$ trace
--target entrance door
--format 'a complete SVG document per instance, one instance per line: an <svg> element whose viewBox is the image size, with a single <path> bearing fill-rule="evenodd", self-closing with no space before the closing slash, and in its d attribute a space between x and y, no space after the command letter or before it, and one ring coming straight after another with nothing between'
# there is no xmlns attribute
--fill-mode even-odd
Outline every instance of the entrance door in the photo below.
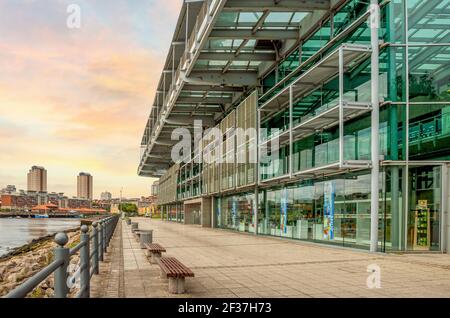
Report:
<svg viewBox="0 0 450 318"><path fill-rule="evenodd" d="M194 224L199 225L201 225L201 215L200 208L195 208L193 211L194 220Z"/></svg>
<svg viewBox="0 0 450 318"><path fill-rule="evenodd" d="M409 170L409 207L407 225L407 238L408 250L423 251L439 251L441 246L440 237L440 233L442 202L442 170L441 166L412 166Z"/></svg>

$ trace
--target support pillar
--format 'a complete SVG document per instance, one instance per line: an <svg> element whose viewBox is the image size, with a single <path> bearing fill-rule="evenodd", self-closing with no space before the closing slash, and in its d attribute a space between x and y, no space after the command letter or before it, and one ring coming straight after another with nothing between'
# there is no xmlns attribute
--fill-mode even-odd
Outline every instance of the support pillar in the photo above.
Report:
<svg viewBox="0 0 450 318"><path fill-rule="evenodd" d="M255 193L254 209L254 230L255 228L254 234L257 235L258 235L258 219L259 201L259 191L257 186L255 189ZM291 145L292 147L292 144Z"/></svg>
<svg viewBox="0 0 450 318"><path fill-rule="evenodd" d="M371 101L372 105L371 128L371 155L372 163L371 186L371 221L370 244L370 252L377 252L378 248L378 224L379 202L379 34L380 10L378 0L371 0L370 11L371 47L372 45L371 68Z"/></svg>

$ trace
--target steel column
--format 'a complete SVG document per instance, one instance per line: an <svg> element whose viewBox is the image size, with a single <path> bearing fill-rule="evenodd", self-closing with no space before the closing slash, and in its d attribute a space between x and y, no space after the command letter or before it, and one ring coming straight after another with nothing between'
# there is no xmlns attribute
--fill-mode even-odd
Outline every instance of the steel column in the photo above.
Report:
<svg viewBox="0 0 450 318"><path fill-rule="evenodd" d="M289 148L289 175L291 179L293 175L293 85L291 85L289 89L289 141L290 139Z"/></svg>
<svg viewBox="0 0 450 318"><path fill-rule="evenodd" d="M342 47L339 50L339 66L338 64L339 72L339 128L339 164L341 168L344 166L344 118L343 114L344 100L344 53Z"/></svg>
<svg viewBox="0 0 450 318"><path fill-rule="evenodd" d="M379 35L380 9L378 0L371 0L370 11L371 47L372 45L371 66L371 101L372 105L371 128L371 150L372 164L371 187L371 220L370 243L370 252L377 252L378 248L378 236L379 192Z"/></svg>

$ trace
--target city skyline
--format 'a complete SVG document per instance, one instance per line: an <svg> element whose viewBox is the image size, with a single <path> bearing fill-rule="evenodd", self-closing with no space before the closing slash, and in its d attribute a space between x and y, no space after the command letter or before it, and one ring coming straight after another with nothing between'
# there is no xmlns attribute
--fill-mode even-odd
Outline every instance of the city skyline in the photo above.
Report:
<svg viewBox="0 0 450 318"><path fill-rule="evenodd" d="M6 0L0 3L0 31L2 39L0 46L0 135L0 160L5 166L0 172L0 185L14 184L19 189L27 189L26 173L31 165L40 164L48 170L48 191L63 192L76 197L77 191L75 177L80 171L87 170L96 177L93 196L97 198L106 189L118 197L123 186L123 196L136 197L150 194L152 179L138 177L136 173L136 161L140 155L139 150L140 138L153 97L159 73L162 69L182 1L96 1L78 0L81 10L81 29L70 29L66 27L67 7L72 1L55 1L25 2Z"/></svg>
<svg viewBox="0 0 450 318"><path fill-rule="evenodd" d="M52 184L51 178L48 178L48 169L44 166L33 165L28 170L24 170L23 181L15 183L13 182L0 183L0 189L5 189L8 187L15 187L15 192L24 191L37 191L29 188L29 183L30 173L37 168L45 172L45 191L41 192L52 193L64 193L66 196L74 198L82 198L85 196L80 196L79 191L79 176L90 176L91 180L90 182L92 187L89 199L93 200L102 199L102 195L109 193L113 199L118 198L125 192L120 187L117 193L111 190L99 189L96 190L96 185L92 186L92 182L93 174L86 172L79 172L73 175L73 184L67 183L67 187L73 187L74 191L63 191ZM152 195L152 189L153 181L151 181L146 193L138 193L134 195L129 194L123 198L136 198L143 197Z"/></svg>

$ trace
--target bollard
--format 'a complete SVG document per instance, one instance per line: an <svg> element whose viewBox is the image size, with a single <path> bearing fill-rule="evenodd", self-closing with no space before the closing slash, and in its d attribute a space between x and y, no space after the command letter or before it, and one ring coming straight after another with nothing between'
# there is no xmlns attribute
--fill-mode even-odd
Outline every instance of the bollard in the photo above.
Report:
<svg viewBox="0 0 450 318"><path fill-rule="evenodd" d="M66 233L58 233L55 237L55 242L59 245L54 252L54 256L55 260L62 260L63 264L54 272L54 298L66 298L68 293L69 289L67 285L68 274L67 270L70 260L70 252L69 248L64 247L67 243L69 239Z"/></svg>
<svg viewBox="0 0 450 318"><path fill-rule="evenodd" d="M99 259L98 240L98 229L97 231L98 224L97 222L93 222L92 227L93 225L93 252L94 250L93 258L94 272L95 274L99 274Z"/></svg>
<svg viewBox="0 0 450 318"><path fill-rule="evenodd" d="M151 244L152 242L152 236L153 230L141 230L140 233L140 245L141 249L146 249L145 244Z"/></svg>
<svg viewBox="0 0 450 318"><path fill-rule="evenodd" d="M133 233L138 230L138 222L132 222L131 225L131 230Z"/></svg>
<svg viewBox="0 0 450 318"><path fill-rule="evenodd" d="M99 235L98 247L98 251L99 261L103 261L103 223L101 220L99 223L98 237Z"/></svg>
<svg viewBox="0 0 450 318"><path fill-rule="evenodd" d="M81 243L85 243L85 245L81 248L80 253L80 266L81 268L80 287L83 292L82 294L82 298L90 298L90 249L89 242L90 244L89 232L89 228L84 224L81 228L81 234L80 239Z"/></svg>

